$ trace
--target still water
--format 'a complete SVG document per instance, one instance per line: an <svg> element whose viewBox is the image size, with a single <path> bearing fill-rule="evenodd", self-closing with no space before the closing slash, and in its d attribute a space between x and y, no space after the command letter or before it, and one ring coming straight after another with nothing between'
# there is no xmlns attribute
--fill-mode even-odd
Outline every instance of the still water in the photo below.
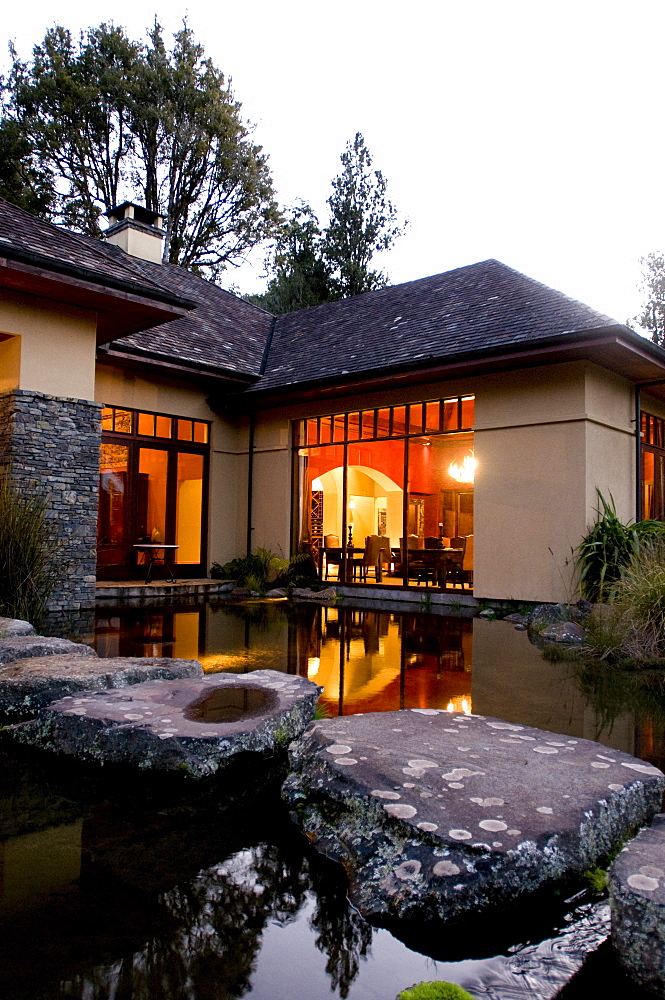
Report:
<svg viewBox="0 0 665 1000"><path fill-rule="evenodd" d="M0 997L15 1000L150 1000L154 998L288 1000L392 1000L398 991L421 979L446 978L473 988L490 970L501 984L500 956L555 934L570 921L571 906L562 902L510 928L438 935L406 944L386 930L370 927L346 901L344 872L318 855L291 824L279 798L280 766L262 765L234 782L225 779L193 794L80 770L37 755L12 752L0 759ZM599 741L664 766L665 695L659 676L610 677L566 663L550 663L510 625L466 618L258 603L98 611L96 621L77 619L60 626L59 633L95 642L100 655L195 657L210 671L268 668L306 675L323 687L322 700L332 714L437 706L455 713L475 712ZM606 948L593 969L594 996L639 997L617 974ZM583 979L563 994L572 1000L590 991ZM520 997L511 982L491 996Z"/></svg>

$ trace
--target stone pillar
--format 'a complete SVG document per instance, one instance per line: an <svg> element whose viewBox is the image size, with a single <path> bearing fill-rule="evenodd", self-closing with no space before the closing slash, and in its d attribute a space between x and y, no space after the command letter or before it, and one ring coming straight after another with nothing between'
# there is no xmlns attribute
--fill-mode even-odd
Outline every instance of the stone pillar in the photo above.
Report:
<svg viewBox="0 0 665 1000"><path fill-rule="evenodd" d="M94 607L96 574L96 544L99 482L99 455L101 435L101 404L84 400L53 396L29 390L16 389L0 394L0 463L4 465L11 463L15 480L28 484L35 483L47 491L49 515L57 524L62 546L59 561L62 570L48 604L49 611L66 611Z"/></svg>

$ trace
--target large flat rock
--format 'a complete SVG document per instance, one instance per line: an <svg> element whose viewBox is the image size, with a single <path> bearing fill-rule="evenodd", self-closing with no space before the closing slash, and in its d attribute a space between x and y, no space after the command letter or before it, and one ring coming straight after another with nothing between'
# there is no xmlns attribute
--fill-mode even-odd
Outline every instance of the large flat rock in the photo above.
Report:
<svg viewBox="0 0 665 1000"><path fill-rule="evenodd" d="M66 639L55 637L46 637L28 634L26 635L13 635L0 639L0 667L24 658L66 654L72 655L97 657L97 653L92 647Z"/></svg>
<svg viewBox="0 0 665 1000"><path fill-rule="evenodd" d="M32 635L36 634L36 630L29 622L18 619L5 618L0 616L0 638L4 639L9 637L18 636Z"/></svg>
<svg viewBox="0 0 665 1000"><path fill-rule="evenodd" d="M612 942L619 961L629 975L642 986L661 997L665 997L665 814L656 816L651 827L643 829L618 855L611 869L609 883L612 918Z"/></svg>
<svg viewBox="0 0 665 1000"><path fill-rule="evenodd" d="M350 877L352 897L366 917L380 921L396 918L461 918L479 909L511 903L538 889L585 871L658 811L665 779L657 768L599 744L479 716L453 715L433 708L346 717L314 723L290 751L292 771L282 790L300 824L319 849L344 864Z"/></svg>
<svg viewBox="0 0 665 1000"><path fill-rule="evenodd" d="M306 679L269 670L261 670L242 675L216 674L194 679L148 681L120 690L83 693L58 700L44 709L38 719L11 727L5 731L17 741L99 764L129 765L144 771L172 771L195 778L208 777L241 753L273 754L301 735L313 715L321 688Z"/></svg>
<svg viewBox="0 0 665 1000"><path fill-rule="evenodd" d="M28 657L14 661L0 668L0 719L15 720L35 713L50 703L73 693L119 688L157 679L173 680L179 678L203 676L202 667L198 661L155 657L135 658L99 658L95 656L63 653L57 655Z"/></svg>

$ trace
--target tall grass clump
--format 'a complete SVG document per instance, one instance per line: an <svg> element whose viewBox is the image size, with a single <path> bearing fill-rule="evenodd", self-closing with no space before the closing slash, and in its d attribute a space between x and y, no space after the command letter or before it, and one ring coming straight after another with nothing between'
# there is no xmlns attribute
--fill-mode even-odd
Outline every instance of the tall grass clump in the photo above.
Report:
<svg viewBox="0 0 665 1000"><path fill-rule="evenodd" d="M8 470L0 473L0 616L26 620L38 626L44 616L49 596L56 581L57 571L57 557L60 547L55 525L47 517L48 497L32 484L19 485Z"/></svg>
<svg viewBox="0 0 665 1000"><path fill-rule="evenodd" d="M582 597L594 603L608 601L629 562L644 542L665 538L665 524L659 521L645 520L632 524L624 524L617 515L612 495L608 501L598 489L597 519L574 553L576 568Z"/></svg>
<svg viewBox="0 0 665 1000"><path fill-rule="evenodd" d="M590 649L605 659L616 660L622 659L646 665L665 659L665 537L647 537L640 540L623 569L620 577L611 588L607 606L597 606L586 624Z"/></svg>

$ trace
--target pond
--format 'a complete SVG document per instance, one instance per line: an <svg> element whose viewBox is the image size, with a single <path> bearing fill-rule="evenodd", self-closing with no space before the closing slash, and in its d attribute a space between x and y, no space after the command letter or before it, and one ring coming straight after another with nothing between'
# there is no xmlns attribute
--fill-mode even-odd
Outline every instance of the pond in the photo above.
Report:
<svg viewBox="0 0 665 1000"><path fill-rule="evenodd" d="M523 993L503 976L502 956L556 934L584 909L587 897L553 901L550 907L498 925L405 943L385 929L371 927L346 901L344 871L317 854L291 823L278 795L283 764L257 765L255 773L213 784L186 797L137 782L118 782L34 754L0 756L0 998L48 1000L56 997L97 1000L149 1000L160 998L287 1000L392 1000L398 991L419 980L441 978L463 983L479 996L536 998L552 995L525 978ZM322 699L331 715L435 706L457 714L473 712L590 739L664 766L665 694L659 677L614 678L573 664L547 662L525 636L506 623L452 616L295 605L280 602L98 610L95 622L78 617L60 625L59 634L95 641L99 654L196 657L207 671L269 668L306 675L324 688ZM569 1000L596 995L642 996L620 977L605 946L562 996ZM211 711L233 711L233 706L219 705ZM482 985L490 974L493 992Z"/></svg>

